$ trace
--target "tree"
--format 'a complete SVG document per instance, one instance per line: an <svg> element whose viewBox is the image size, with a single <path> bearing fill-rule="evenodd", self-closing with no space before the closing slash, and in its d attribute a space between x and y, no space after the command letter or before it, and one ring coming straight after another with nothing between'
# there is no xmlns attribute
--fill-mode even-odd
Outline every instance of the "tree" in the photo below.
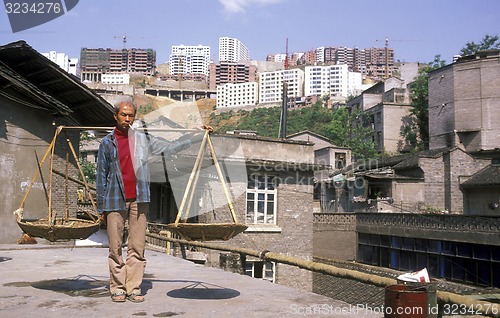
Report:
<svg viewBox="0 0 500 318"><path fill-rule="evenodd" d="M96 172L96 168L94 164L90 162L83 157L80 157L79 160L80 165L82 169L82 171L85 176L86 181L91 184L95 183ZM84 142L89 141L95 140L96 138L87 131L82 131L80 134L80 144L79 146L81 150L84 143ZM79 173L78 177L79 181L83 181L83 178Z"/></svg>
<svg viewBox="0 0 500 318"><path fill-rule="evenodd" d="M497 35L493 36L491 36L487 34L480 43L476 44L475 42L468 42L464 48L460 51L461 56L473 55L479 51L481 51L491 49L496 49L500 48L500 41L498 36Z"/></svg>
<svg viewBox="0 0 500 318"><path fill-rule="evenodd" d="M350 109L343 107L333 111L333 117L331 123L324 128L323 134L327 137L332 140L334 144L338 146L350 148L354 157L357 159L369 159L377 157L377 152L375 148L375 144L372 140L373 132L368 115L357 108Z"/></svg>
<svg viewBox="0 0 500 318"><path fill-rule="evenodd" d="M410 114L414 116L415 121L407 120L407 127L403 126L401 129L401 134L409 144L413 146L415 150L421 150L428 149L429 143L429 116L428 93L428 74L432 71L442 67L446 65L446 61L442 60L440 55L436 55L433 61L427 66L421 69L418 76L410 85L411 94L410 92L411 105ZM415 130L417 134L415 135Z"/></svg>

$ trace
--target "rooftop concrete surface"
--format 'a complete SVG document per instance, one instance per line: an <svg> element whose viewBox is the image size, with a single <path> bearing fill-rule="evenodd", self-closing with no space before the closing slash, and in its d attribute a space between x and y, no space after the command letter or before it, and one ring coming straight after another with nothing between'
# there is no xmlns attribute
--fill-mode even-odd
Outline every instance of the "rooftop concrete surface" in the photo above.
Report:
<svg viewBox="0 0 500 318"><path fill-rule="evenodd" d="M186 260L151 250L146 251L147 265L142 288L147 300L142 303L113 303L110 298L107 258L108 251L107 247L84 247L64 245L13 245L0 245L0 318L20 317L24 318L37 317L91 317L95 318L106 317L233 317L240 315L251 317L384 317L379 308L367 308L362 304L355 306L320 295L291 288L246 276L196 264Z"/></svg>

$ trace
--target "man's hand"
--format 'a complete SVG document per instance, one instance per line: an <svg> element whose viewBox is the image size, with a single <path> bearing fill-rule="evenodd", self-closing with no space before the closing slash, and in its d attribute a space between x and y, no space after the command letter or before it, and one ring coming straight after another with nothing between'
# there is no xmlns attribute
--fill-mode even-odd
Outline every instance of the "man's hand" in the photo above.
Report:
<svg viewBox="0 0 500 318"><path fill-rule="evenodd" d="M203 124L202 129L207 130L210 132L211 132L215 131L212 129L214 128L208 125L204 125Z"/></svg>
<svg viewBox="0 0 500 318"><path fill-rule="evenodd" d="M106 213L104 212L102 214L101 212L100 222L104 229L106 227L107 223Z"/></svg>

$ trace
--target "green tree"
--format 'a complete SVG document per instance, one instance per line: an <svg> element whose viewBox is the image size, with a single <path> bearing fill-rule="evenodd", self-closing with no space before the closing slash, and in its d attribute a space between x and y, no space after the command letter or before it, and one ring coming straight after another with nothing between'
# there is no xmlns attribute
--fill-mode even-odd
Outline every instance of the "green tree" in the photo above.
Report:
<svg viewBox="0 0 500 318"><path fill-rule="evenodd" d="M85 176L86 181L91 184L95 184L96 173L96 169L95 165L84 158L80 156L79 161L82 171ZM95 137L87 132L88 131L82 131L80 134L80 149L82 149L83 143L85 141L90 141L95 140ZM83 181L82 175L78 174L78 180Z"/></svg>
<svg viewBox="0 0 500 318"><path fill-rule="evenodd" d="M467 43L464 48L461 49L460 54L463 56L472 55L480 51L491 49L496 49L500 48L500 41L498 36L497 35L493 36L487 34L481 41L480 43L470 42Z"/></svg>
<svg viewBox="0 0 500 318"><path fill-rule="evenodd" d="M82 171L85 176L86 181L90 184L95 184L96 174L96 168L94 164L90 162L85 159L80 158L80 160L79 160L82 170ZM83 179L81 175L79 175L79 180L83 182Z"/></svg>
<svg viewBox="0 0 500 318"><path fill-rule="evenodd" d="M436 55L433 61L427 66L421 69L418 76L410 85L411 94L410 95L411 105L410 114L414 116L414 120L407 119L401 130L401 134L410 145L413 145L414 149L411 150L421 150L428 149L429 143L429 114L428 91L428 75L430 72L446 65L446 61L442 60L440 55Z"/></svg>
<svg viewBox="0 0 500 318"><path fill-rule="evenodd" d="M333 111L331 123L323 129L323 135L332 140L334 144L338 146L350 148L354 157L357 159L366 159L375 158L377 155L375 144L372 139L373 133L370 123L370 119L368 115L360 110L355 108L350 111L347 108L343 107Z"/></svg>

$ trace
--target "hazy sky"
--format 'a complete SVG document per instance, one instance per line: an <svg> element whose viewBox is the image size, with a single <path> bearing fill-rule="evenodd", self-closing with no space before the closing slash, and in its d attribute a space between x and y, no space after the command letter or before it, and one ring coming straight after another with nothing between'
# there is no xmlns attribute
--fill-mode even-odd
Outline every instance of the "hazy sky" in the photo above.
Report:
<svg viewBox="0 0 500 318"><path fill-rule="evenodd" d="M31 29L13 34L4 6L0 8L0 46L22 39L40 52L58 51L78 58L81 47L96 48L100 47L119 49L123 47L122 36L127 35L127 47L152 48L157 51L157 64L167 62L172 45L206 45L211 47L212 60L218 61L218 38L225 36L239 39L249 48L252 59L264 60L267 54L285 53L287 37L289 53L307 51L321 46L370 47L384 47L386 35L389 40L389 46L395 49L395 59L410 62L430 62L438 54L449 63L469 41L480 42L486 34L500 35L500 0L478 0L474 1L452 0L232 0L80 0L77 6L63 16Z"/></svg>

